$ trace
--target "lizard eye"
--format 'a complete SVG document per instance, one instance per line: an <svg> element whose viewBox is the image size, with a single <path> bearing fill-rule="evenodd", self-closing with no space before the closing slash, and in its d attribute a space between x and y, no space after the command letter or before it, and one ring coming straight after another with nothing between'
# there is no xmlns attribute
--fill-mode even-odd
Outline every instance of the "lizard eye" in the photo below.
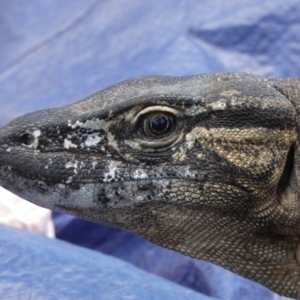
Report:
<svg viewBox="0 0 300 300"><path fill-rule="evenodd" d="M139 138L132 142L130 146L135 147L136 142L137 149L145 149L145 151L160 151L164 151L175 144L180 141L183 135L182 130L184 124L182 120L184 115L180 110L165 106L160 106L151 106L147 107L138 113L133 120L132 123L135 124Z"/></svg>
<svg viewBox="0 0 300 300"><path fill-rule="evenodd" d="M176 119L174 115L170 113L166 112L151 112L147 114L146 114L143 119L141 125L142 134L148 137L158 138L162 138L171 134L176 128Z"/></svg>

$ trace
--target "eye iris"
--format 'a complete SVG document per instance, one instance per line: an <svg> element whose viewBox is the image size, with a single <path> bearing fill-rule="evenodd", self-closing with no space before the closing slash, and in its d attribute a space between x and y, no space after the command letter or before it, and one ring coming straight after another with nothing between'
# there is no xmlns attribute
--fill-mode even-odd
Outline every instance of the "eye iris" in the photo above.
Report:
<svg viewBox="0 0 300 300"><path fill-rule="evenodd" d="M157 115L159 116L152 117L150 125L152 130L156 133L162 133L166 131L168 129L169 125L169 121L166 116L161 115Z"/></svg>
<svg viewBox="0 0 300 300"><path fill-rule="evenodd" d="M177 127L176 124L176 117L172 114L167 112L163 112L155 111L144 115L144 118L143 118L141 123L139 123L140 127L139 132L145 137L149 138L162 139L166 139L171 136L175 132Z"/></svg>

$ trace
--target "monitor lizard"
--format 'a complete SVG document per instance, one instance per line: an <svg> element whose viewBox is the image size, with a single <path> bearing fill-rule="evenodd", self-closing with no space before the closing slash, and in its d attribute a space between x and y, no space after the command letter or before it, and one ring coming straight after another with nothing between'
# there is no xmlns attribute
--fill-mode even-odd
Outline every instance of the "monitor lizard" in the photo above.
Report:
<svg viewBox="0 0 300 300"><path fill-rule="evenodd" d="M300 78L270 79L244 73L218 73L181 77L153 76L138 78L119 83L79 102L65 107L42 110L21 116L0 129L0 185L25 199L44 207L68 213L100 223L124 229L140 235L157 244L195 258L207 260L260 283L279 294L300 299L300 266L297 251L300 239L300 154L299 150L300 100Z"/></svg>

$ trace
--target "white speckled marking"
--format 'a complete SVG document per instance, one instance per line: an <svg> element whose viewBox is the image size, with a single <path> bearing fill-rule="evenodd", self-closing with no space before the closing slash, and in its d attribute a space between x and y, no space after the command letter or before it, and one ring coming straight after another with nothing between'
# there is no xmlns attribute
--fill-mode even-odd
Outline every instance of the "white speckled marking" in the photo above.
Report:
<svg viewBox="0 0 300 300"><path fill-rule="evenodd" d="M77 145L72 143L71 141L66 138L64 140L64 148L68 149L73 148L77 148Z"/></svg>
<svg viewBox="0 0 300 300"><path fill-rule="evenodd" d="M98 130L102 129L106 131L108 130L109 125L110 124L102 119L93 119L89 120L84 121L86 122L81 122L78 120L73 124L72 125L70 119L68 122L68 126L74 129L77 127L94 130Z"/></svg>
<svg viewBox="0 0 300 300"><path fill-rule="evenodd" d="M32 135L36 138L37 138L41 135L41 131L40 130L37 130L33 131Z"/></svg>
<svg viewBox="0 0 300 300"><path fill-rule="evenodd" d="M206 106L209 107L213 110L225 110L227 106L226 103L227 103L227 99L218 99L220 100L211 103Z"/></svg>
<svg viewBox="0 0 300 300"><path fill-rule="evenodd" d="M88 135L88 136L84 143L85 143L85 145L89 147L91 146L95 146L102 140L102 136L101 138L100 136L96 134L91 134L93 135Z"/></svg>
<svg viewBox="0 0 300 300"><path fill-rule="evenodd" d="M109 168L108 166L109 170L109 171L104 173L104 180L102 181L106 182L110 182L111 180L116 178L116 175L119 163L115 161L110 161ZM111 176L110 177L110 178L107 177Z"/></svg>
<svg viewBox="0 0 300 300"><path fill-rule="evenodd" d="M78 174L78 169L80 169L85 166L85 163L81 161L82 162L80 162L76 160L75 162L67 162L65 165L65 166L67 169L72 168L74 168L74 174Z"/></svg>
<svg viewBox="0 0 300 300"><path fill-rule="evenodd" d="M72 182L73 178L73 176L71 176L66 180L66 184L68 184Z"/></svg>
<svg viewBox="0 0 300 300"><path fill-rule="evenodd" d="M148 178L148 176L146 172L142 169L138 169L134 172L133 177L135 179L143 179Z"/></svg>

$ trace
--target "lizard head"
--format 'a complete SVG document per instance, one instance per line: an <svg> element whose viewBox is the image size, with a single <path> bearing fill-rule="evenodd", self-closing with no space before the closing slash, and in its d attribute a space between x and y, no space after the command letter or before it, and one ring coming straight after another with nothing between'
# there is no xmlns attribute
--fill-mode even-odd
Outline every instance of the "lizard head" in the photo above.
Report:
<svg viewBox="0 0 300 300"><path fill-rule="evenodd" d="M259 282L278 293L292 297L300 297L300 266L295 256L300 234L299 155L298 143L299 123L295 106L281 90L271 81L258 76L237 73L233 74L216 74L173 78L156 76L134 79L118 84L82 101L66 107L41 111L22 116L0 129L0 183L3 187L28 200L44 207L73 214L96 222L121 228L137 233L155 243L193 257L213 262L241 275Z"/></svg>

